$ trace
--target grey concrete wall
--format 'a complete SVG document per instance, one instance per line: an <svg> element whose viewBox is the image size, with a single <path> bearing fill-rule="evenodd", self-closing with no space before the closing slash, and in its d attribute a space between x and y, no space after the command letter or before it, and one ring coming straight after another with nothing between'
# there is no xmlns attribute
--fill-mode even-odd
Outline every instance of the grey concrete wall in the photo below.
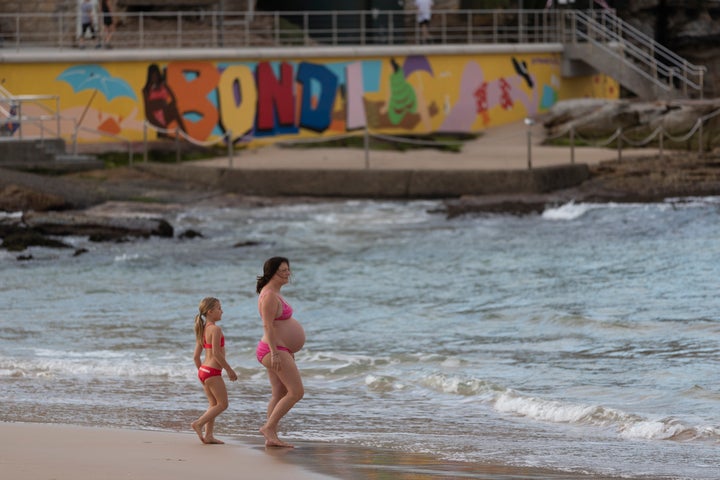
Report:
<svg viewBox="0 0 720 480"><path fill-rule="evenodd" d="M528 170L496 171L462 170L445 171L413 170L252 170L144 163L136 165L137 168L182 181L191 182L233 193L257 196L306 196L352 198L396 198L401 199L424 198L451 198L466 195L481 195L505 193L544 193L576 186L589 178L590 173L587 165L581 164L547 167Z"/></svg>

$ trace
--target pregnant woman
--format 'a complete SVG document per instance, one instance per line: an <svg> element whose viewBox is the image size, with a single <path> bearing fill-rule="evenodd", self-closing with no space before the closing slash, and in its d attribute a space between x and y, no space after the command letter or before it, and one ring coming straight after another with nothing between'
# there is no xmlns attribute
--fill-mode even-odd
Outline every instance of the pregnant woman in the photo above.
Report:
<svg viewBox="0 0 720 480"><path fill-rule="evenodd" d="M267 411L267 421L260 429L266 441L265 445L272 447L294 447L278 438L278 423L296 403L303 398L304 390L300 373L295 362L294 354L304 346L305 334L301 325L293 316L293 309L280 294L280 289L289 282L291 272L288 258L272 257L265 262L262 276L257 277L258 308L263 324L264 334L257 347L256 354L258 360L267 370L272 392Z"/></svg>

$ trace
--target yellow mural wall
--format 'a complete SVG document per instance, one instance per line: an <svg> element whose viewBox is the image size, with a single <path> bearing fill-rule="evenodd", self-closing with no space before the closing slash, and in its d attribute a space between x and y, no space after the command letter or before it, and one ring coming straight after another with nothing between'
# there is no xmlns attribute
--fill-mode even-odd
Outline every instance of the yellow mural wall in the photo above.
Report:
<svg viewBox="0 0 720 480"><path fill-rule="evenodd" d="M351 58L292 58L258 61L228 60L109 61L86 63L21 63L0 65L0 81L13 95L52 94L60 97L61 136L71 139L77 129L79 142L117 141L117 137L131 141L152 140L180 135L202 144L224 143L228 137L236 144L252 144L363 133L366 128L374 132L395 135L415 135L439 132L472 133L542 114L559 100L573 98L618 98L620 88L614 80L604 75L567 79L560 75L561 53L418 55Z"/></svg>

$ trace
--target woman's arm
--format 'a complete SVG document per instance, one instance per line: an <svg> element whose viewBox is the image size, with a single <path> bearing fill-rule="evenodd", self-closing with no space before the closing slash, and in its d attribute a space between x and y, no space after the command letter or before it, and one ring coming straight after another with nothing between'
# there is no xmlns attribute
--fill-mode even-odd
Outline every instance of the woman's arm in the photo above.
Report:
<svg viewBox="0 0 720 480"><path fill-rule="evenodd" d="M274 320L277 315L279 300L276 294L272 293L268 293L261 301L260 310L266 340L270 350L271 360L271 366L275 371L279 371L281 367L279 353L277 349L277 341L275 337L275 331Z"/></svg>

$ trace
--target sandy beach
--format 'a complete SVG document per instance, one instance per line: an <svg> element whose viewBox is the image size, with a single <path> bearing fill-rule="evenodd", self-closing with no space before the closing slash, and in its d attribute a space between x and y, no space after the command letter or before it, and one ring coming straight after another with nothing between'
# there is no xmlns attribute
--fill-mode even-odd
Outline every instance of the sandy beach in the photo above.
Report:
<svg viewBox="0 0 720 480"><path fill-rule="evenodd" d="M31 480L35 479L80 480L109 479L165 479L232 478L275 480L297 479L302 480L320 480L334 478L309 471L285 461L277 452L265 453L264 449L238 443L228 439L225 445L212 446L199 443L193 434L99 428L59 425L17 423L0 423L0 467L4 478Z"/></svg>
<svg viewBox="0 0 720 480"><path fill-rule="evenodd" d="M266 480L393 479L404 480L435 480L461 478L484 479L540 479L571 480L609 478L531 468L443 461L428 456L331 443L297 443L294 449L265 449L259 438L242 440L224 437L225 445L204 445L199 443L193 433L166 432L33 423L14 423L0 422L0 467L4 478L31 480L161 479L192 480L199 478Z"/></svg>

